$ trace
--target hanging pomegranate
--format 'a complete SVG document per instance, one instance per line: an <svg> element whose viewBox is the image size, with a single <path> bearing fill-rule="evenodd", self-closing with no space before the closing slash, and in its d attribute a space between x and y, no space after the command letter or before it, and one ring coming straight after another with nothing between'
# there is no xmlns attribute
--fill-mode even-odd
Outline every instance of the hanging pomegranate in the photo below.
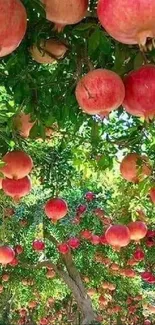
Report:
<svg viewBox="0 0 155 325"><path fill-rule="evenodd" d="M59 31L63 30L63 29L66 25L70 25L75 24L81 21L84 17L86 13L88 6L88 0L65 0L61 1L57 0L42 0L42 1L45 5L46 16L48 20L53 21L51 22L55 23L55 28Z"/></svg>
<svg viewBox="0 0 155 325"><path fill-rule="evenodd" d="M113 110L117 109L123 102L125 95L125 91L123 83L121 79L117 74L112 71L104 69L98 69L91 71L87 74L79 81L77 85L75 95L76 93L76 98L81 109L86 113L92 115L98 114L99 116L103 111L109 113Z"/></svg>
<svg viewBox="0 0 155 325"><path fill-rule="evenodd" d="M147 38L155 38L155 27L154 23L155 17L155 2L152 0L107 0L99 0L97 9L98 17L102 25L111 36L115 39L123 43L128 44L136 44L145 45Z"/></svg>
<svg viewBox="0 0 155 325"><path fill-rule="evenodd" d="M11 263L15 256L15 253L13 249L11 247L7 246L0 246L0 263L5 265L6 264Z"/></svg>
<svg viewBox="0 0 155 325"><path fill-rule="evenodd" d="M28 138L31 130L35 123L31 121L31 117L30 114L26 114L22 112L22 113L19 114L15 116L14 121L14 125L18 132L19 132L20 136L24 138Z"/></svg>
<svg viewBox="0 0 155 325"><path fill-rule="evenodd" d="M20 200L20 199L28 194L30 194L29 193L31 189L31 182L29 177L27 176L25 177L17 180L13 179L5 178L2 183L2 187L5 194L11 197L16 201Z"/></svg>
<svg viewBox="0 0 155 325"><path fill-rule="evenodd" d="M45 206L45 213L49 219L50 219L56 222L56 221L61 219L66 215L68 211L68 207L66 201L62 199L58 198L53 198L48 201Z"/></svg>
<svg viewBox="0 0 155 325"><path fill-rule="evenodd" d="M142 66L142 67L135 71L133 71L126 77L124 81L125 89L125 97L124 101L123 106L127 112L135 116L142 117L148 120L148 119L152 119L155 115L155 110L154 106L155 98L155 66L151 65L145 65L147 66Z"/></svg>
<svg viewBox="0 0 155 325"><path fill-rule="evenodd" d="M21 2L22 1L16 0L0 0L0 27L1 25L0 32L0 57L6 56L7 55L13 52L19 45L24 37L26 31L27 23L27 16L25 8Z"/></svg>
<svg viewBox="0 0 155 325"><path fill-rule="evenodd" d="M137 183L142 180L143 180L145 176L149 176L151 173L151 167L147 158L148 157L138 155L137 153L129 153L131 154L127 154L123 159L120 165L120 170L122 177L126 180L130 182Z"/></svg>
<svg viewBox="0 0 155 325"><path fill-rule="evenodd" d="M25 153L26 152L20 151L11 151L13 152L9 152L4 156L3 156L2 160L5 164L5 166L1 168L1 172L3 173L5 177L7 177L11 179L15 179L15 180L23 178L28 175L31 171L33 166L33 162L30 156Z"/></svg>
<svg viewBox="0 0 155 325"><path fill-rule="evenodd" d="M140 221L134 221L136 222L131 222L128 226L130 233L131 240L138 241L145 237L147 233L147 226L144 222Z"/></svg>
<svg viewBox="0 0 155 325"><path fill-rule="evenodd" d="M51 64L63 58L64 58L65 55L68 49L66 45L65 45L61 42L53 39L50 39L46 40L42 40L39 45L40 46L34 45L31 47L30 52L34 60L39 63L44 64Z"/></svg>
<svg viewBox="0 0 155 325"><path fill-rule="evenodd" d="M114 225L112 226L111 226L106 230L105 237L109 245L113 246L114 247L119 248L127 246L130 242L130 233L128 227L124 225Z"/></svg>

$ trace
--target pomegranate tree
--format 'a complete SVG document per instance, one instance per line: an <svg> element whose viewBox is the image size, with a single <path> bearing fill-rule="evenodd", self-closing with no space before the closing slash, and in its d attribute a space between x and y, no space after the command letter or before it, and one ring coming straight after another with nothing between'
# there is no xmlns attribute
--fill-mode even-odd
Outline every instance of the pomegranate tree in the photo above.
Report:
<svg viewBox="0 0 155 325"><path fill-rule="evenodd" d="M0 246L0 263L5 265L6 264L11 263L15 256L15 253L13 249L11 247L7 246Z"/></svg>
<svg viewBox="0 0 155 325"><path fill-rule="evenodd" d="M28 175L31 171L33 166L33 162L30 156L24 152L22 151L18 151L14 150L16 151L8 152L4 157L3 155L2 161L6 164L1 168L1 172L5 175L4 176L9 178L11 179L15 179L15 180L23 178Z"/></svg>
<svg viewBox="0 0 155 325"><path fill-rule="evenodd" d="M59 41L53 39L49 39L47 40L42 40L39 45L33 45L30 50L32 56L35 61L42 64L51 64L60 59L64 58L65 54L66 53L68 49L66 45Z"/></svg>
<svg viewBox="0 0 155 325"><path fill-rule="evenodd" d="M130 233L128 227L124 225L112 225L106 230L105 237L108 243L109 244L114 247L119 248L127 246L130 242Z"/></svg>
<svg viewBox="0 0 155 325"><path fill-rule="evenodd" d="M68 211L68 207L66 201L59 198L53 198L48 201L45 206L45 213L49 219L55 221L59 220L65 216L67 216L66 215Z"/></svg>
<svg viewBox="0 0 155 325"><path fill-rule="evenodd" d="M147 38L155 38L155 27L154 23L155 17L155 2L151 0L110 0L112 1L106 0L99 0L98 6L97 10L99 19L102 25L111 36L115 39L123 43L128 44L138 44L145 45Z"/></svg>
<svg viewBox="0 0 155 325"><path fill-rule="evenodd" d="M0 0L0 23L1 27L0 32L0 57L6 56L7 55L13 52L19 45L24 37L26 31L27 23L27 16L25 8L21 2L20 0Z"/></svg>
<svg viewBox="0 0 155 325"><path fill-rule="evenodd" d="M88 6L88 0L65 0L61 1L57 0L42 0L42 1L45 5L46 15L47 19L53 22L58 31L60 31L67 25L75 24L81 21L84 17L86 13Z"/></svg>
<svg viewBox="0 0 155 325"><path fill-rule="evenodd" d="M86 113L92 115L97 114L99 115L105 113L109 114L113 110L117 109L123 102L125 95L125 91L123 83L121 79L117 74L112 71L104 69L97 69L92 71L91 71L83 77L78 83L76 89L76 98L81 109Z"/></svg>
<svg viewBox="0 0 155 325"><path fill-rule="evenodd" d="M137 183L142 180L145 176L149 176L151 173L151 167L148 161L147 157L138 155L137 153L129 153L131 154L127 154L123 159L120 165L120 171L123 178L128 181L135 183Z"/></svg>
<svg viewBox="0 0 155 325"><path fill-rule="evenodd" d="M143 117L146 119L152 119L155 115L155 109L154 105L155 99L155 66L151 65L145 65L147 66L142 66L142 67L135 71L133 71L126 77L124 82L125 88L125 97L123 105L126 111L131 114L135 116Z"/></svg>
<svg viewBox="0 0 155 325"><path fill-rule="evenodd" d="M147 226L144 222L140 221L134 221L136 222L131 222L128 226L130 233L131 240L138 241L142 239L146 236L147 232Z"/></svg>
<svg viewBox="0 0 155 325"><path fill-rule="evenodd" d="M29 177L27 175L26 177L19 179L11 179L7 178L3 179L2 184L3 192L4 190L5 194L13 198L13 199L18 201L20 199L28 194L30 194L29 193L31 189L31 182Z"/></svg>

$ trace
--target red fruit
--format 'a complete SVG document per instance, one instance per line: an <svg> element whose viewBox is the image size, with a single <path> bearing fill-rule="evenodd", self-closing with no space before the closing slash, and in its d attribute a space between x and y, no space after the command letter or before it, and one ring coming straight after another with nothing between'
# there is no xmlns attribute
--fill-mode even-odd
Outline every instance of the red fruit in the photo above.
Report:
<svg viewBox="0 0 155 325"><path fill-rule="evenodd" d="M38 44L34 44L31 48L30 51L33 58L36 62L43 64L51 64L63 58L68 49L67 48L62 42L54 40L55 39L49 39L47 40L42 40L38 47ZM45 132L47 137L51 137L53 134L54 130L50 128L46 128Z"/></svg>
<svg viewBox="0 0 155 325"><path fill-rule="evenodd" d="M153 230L148 230L146 236L150 238L155 237L155 231Z"/></svg>
<svg viewBox="0 0 155 325"><path fill-rule="evenodd" d="M105 234L106 239L109 245L116 247L123 247L127 246L130 242L130 233L128 227L127 227L124 225L113 225L108 228Z"/></svg>
<svg viewBox="0 0 155 325"><path fill-rule="evenodd" d="M55 23L57 29L60 31L67 25L75 24L81 21L84 17L86 13L88 6L88 0L64 0L60 2L59 0L42 0L42 1L45 5L46 15L47 19Z"/></svg>
<svg viewBox="0 0 155 325"><path fill-rule="evenodd" d="M141 277L144 281L148 281L152 276L152 273L147 271L141 273Z"/></svg>
<svg viewBox="0 0 155 325"><path fill-rule="evenodd" d="M154 284L155 282L155 275L154 277L153 273L147 281L149 284Z"/></svg>
<svg viewBox="0 0 155 325"><path fill-rule="evenodd" d="M19 262L17 258L15 256L14 259L9 263L11 266L15 266L18 265Z"/></svg>
<svg viewBox="0 0 155 325"><path fill-rule="evenodd" d="M9 280L10 276L8 274L4 274L2 277L2 281L7 282Z"/></svg>
<svg viewBox="0 0 155 325"><path fill-rule="evenodd" d="M28 138L31 130L35 123L36 122L31 122L31 118L30 114L26 114L22 112L23 113L18 114L14 119L14 124L16 128L21 136L21 137L26 138Z"/></svg>
<svg viewBox="0 0 155 325"><path fill-rule="evenodd" d="M30 156L25 153L26 152L20 151L11 151L13 152L8 152L2 159L2 160L5 164L5 166L1 168L1 172L3 173L5 177L7 177L11 179L21 179L28 175L30 173L33 166L33 162Z"/></svg>
<svg viewBox="0 0 155 325"><path fill-rule="evenodd" d="M130 278L134 278L135 276L136 275L134 270L130 269L125 269L124 273L125 275L126 276Z"/></svg>
<svg viewBox="0 0 155 325"><path fill-rule="evenodd" d="M146 236L147 232L147 227L145 223L141 221L134 221L136 222L131 222L128 226L130 233L131 240L133 240L138 241Z"/></svg>
<svg viewBox="0 0 155 325"><path fill-rule="evenodd" d="M151 325L151 321L149 320L144 320L144 325Z"/></svg>
<svg viewBox="0 0 155 325"><path fill-rule="evenodd" d="M100 242L100 237L97 235L92 235L90 240L93 245L98 245Z"/></svg>
<svg viewBox="0 0 155 325"><path fill-rule="evenodd" d="M95 194L92 192L87 192L85 195L86 200L89 202L94 200L95 198Z"/></svg>
<svg viewBox="0 0 155 325"><path fill-rule="evenodd" d="M0 246L0 263L5 265L6 264L10 263L13 260L15 256L15 252L14 251L11 247L5 246Z"/></svg>
<svg viewBox="0 0 155 325"><path fill-rule="evenodd" d="M98 17L102 25L111 36L115 39L123 43L128 44L140 44L144 45L147 38L155 38L155 28L154 24L155 14L155 2L151 0L134 0L99 0L97 12L98 12Z"/></svg>
<svg viewBox="0 0 155 325"><path fill-rule="evenodd" d="M0 23L1 27L0 36L0 57L6 56L7 55L13 52L19 45L24 37L26 31L27 23L27 16L26 11L22 3L18 0L0 0Z"/></svg>
<svg viewBox="0 0 155 325"><path fill-rule="evenodd" d="M48 270L46 274L46 277L49 279L51 279L55 277L55 271L53 270Z"/></svg>
<svg viewBox="0 0 155 325"><path fill-rule="evenodd" d="M80 215L84 213L87 209L87 206L86 205L82 205L82 204L78 206L76 210L77 214L81 214Z"/></svg>
<svg viewBox="0 0 155 325"><path fill-rule="evenodd" d="M43 241L39 240L35 240L32 245L33 249L37 251L43 251L45 249L45 245Z"/></svg>
<svg viewBox="0 0 155 325"><path fill-rule="evenodd" d="M62 243L58 245L58 249L61 254L67 254L68 253L70 249L68 245L69 244L63 243Z"/></svg>
<svg viewBox="0 0 155 325"><path fill-rule="evenodd" d="M154 238L146 238L146 246L149 247L153 247L155 244L154 240L152 239Z"/></svg>
<svg viewBox="0 0 155 325"><path fill-rule="evenodd" d="M120 171L124 179L130 182L137 183L142 180L145 176L149 176L151 173L151 168L146 156L141 156L135 153L130 153L132 154L127 154L127 156L125 156L120 165Z"/></svg>
<svg viewBox="0 0 155 325"><path fill-rule="evenodd" d="M37 306L37 302L35 301L30 301L28 304L29 308L33 309Z"/></svg>
<svg viewBox="0 0 155 325"><path fill-rule="evenodd" d="M95 210L94 208L94 212L93 210L94 214L98 217L102 217L100 218L104 217L105 213L104 210L103 210L100 208L96 208Z"/></svg>
<svg viewBox="0 0 155 325"><path fill-rule="evenodd" d="M26 317L27 315L27 310L25 309L21 309L19 312L20 316L22 317Z"/></svg>
<svg viewBox="0 0 155 325"><path fill-rule="evenodd" d="M125 97L123 105L126 111L131 114L135 116L143 117L147 119L149 118L152 119L155 115L155 110L154 106L155 98L155 66L151 65L146 65L148 66L143 66L137 70L136 71L132 71L125 79Z"/></svg>
<svg viewBox="0 0 155 325"><path fill-rule="evenodd" d="M5 217L9 217L15 214L15 210L12 208L5 208L4 213Z"/></svg>
<svg viewBox="0 0 155 325"><path fill-rule="evenodd" d="M74 237L75 238L71 238L68 240L68 244L70 248L75 249L79 247L80 246L80 242L78 238Z"/></svg>
<svg viewBox="0 0 155 325"><path fill-rule="evenodd" d="M144 260L145 256L145 255L144 251L140 248L137 248L133 255L135 260L137 261L141 261Z"/></svg>
<svg viewBox="0 0 155 325"><path fill-rule="evenodd" d="M105 236L105 235L106 234L100 236L100 242L103 246L104 245L108 244L107 240Z"/></svg>
<svg viewBox="0 0 155 325"><path fill-rule="evenodd" d="M17 201L21 198L25 196L30 193L31 187L31 182L29 177L27 176L21 179L16 179L18 180L6 178L2 181L3 192L4 190L5 194L11 197L15 200Z"/></svg>
<svg viewBox="0 0 155 325"><path fill-rule="evenodd" d="M121 79L117 74L112 71L104 69L97 69L90 72L83 77L78 83L76 89L76 98L81 109L86 113L92 115L99 114L97 115L103 114L104 111L107 114L116 109L122 104L125 96L125 91L123 83Z"/></svg>
<svg viewBox="0 0 155 325"><path fill-rule="evenodd" d="M88 230L85 230L81 231L81 237L84 239L89 240L92 236L92 232Z"/></svg>
<svg viewBox="0 0 155 325"><path fill-rule="evenodd" d="M154 203L155 205L155 188L151 188L150 192L150 196L152 203Z"/></svg>
<svg viewBox="0 0 155 325"><path fill-rule="evenodd" d="M19 255L22 253L23 253L23 247L20 245L16 245L15 248L16 253Z"/></svg>
<svg viewBox="0 0 155 325"><path fill-rule="evenodd" d="M45 206L45 212L48 218L54 220L52 221L56 221L66 216L66 215L68 211L68 207L66 201L63 200L59 198L53 198L48 201Z"/></svg>
<svg viewBox="0 0 155 325"><path fill-rule="evenodd" d="M47 325L48 323L48 319L47 318L44 318L40 319L40 324L43 325Z"/></svg>

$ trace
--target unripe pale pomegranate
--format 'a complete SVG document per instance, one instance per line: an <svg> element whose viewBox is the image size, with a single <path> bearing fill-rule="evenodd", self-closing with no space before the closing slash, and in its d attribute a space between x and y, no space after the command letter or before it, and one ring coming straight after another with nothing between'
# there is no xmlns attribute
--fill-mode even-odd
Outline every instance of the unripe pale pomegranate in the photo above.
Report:
<svg viewBox="0 0 155 325"><path fill-rule="evenodd" d="M7 55L13 52L19 45L24 37L26 31L27 23L27 16L26 11L21 1L17 0L0 0L0 23L1 27L0 32L0 57L6 56Z"/></svg>
<svg viewBox="0 0 155 325"><path fill-rule="evenodd" d="M53 22L57 26L55 26L58 31L60 31L67 25L75 24L81 21L84 17L86 13L88 6L88 0L65 0L61 1L57 0L42 0L42 1L45 5L46 15L47 19Z"/></svg>
<svg viewBox="0 0 155 325"><path fill-rule="evenodd" d="M28 304L28 306L30 309L34 309L37 305L37 302L35 301L30 301Z"/></svg>
<svg viewBox="0 0 155 325"><path fill-rule="evenodd" d="M10 276L8 274L4 274L2 277L2 281L7 282L9 280Z"/></svg>
<svg viewBox="0 0 155 325"><path fill-rule="evenodd" d="M35 61L42 64L51 64L58 60L63 59L68 49L62 42L54 40L55 39L50 39L48 40L42 40L39 45L33 45L30 50L32 56Z"/></svg>
<svg viewBox="0 0 155 325"><path fill-rule="evenodd" d="M82 231L81 232L81 237L84 239L89 240L91 238L92 234L92 232L88 230L84 230Z"/></svg>
<svg viewBox="0 0 155 325"><path fill-rule="evenodd" d="M90 239L91 243L94 245L98 245L100 242L100 237L97 235L92 234L91 238Z"/></svg>
<svg viewBox="0 0 155 325"><path fill-rule="evenodd" d="M108 228L105 234L106 239L108 243L109 244L114 247L118 247L118 248L127 246L130 242L130 233L128 227L124 225L113 225Z"/></svg>
<svg viewBox="0 0 155 325"><path fill-rule="evenodd" d="M145 176L149 176L151 173L151 167L147 159L147 157L138 155L137 153L130 153L132 154L127 154L123 159L120 165L120 170L122 177L126 180L130 182L137 183L142 180Z"/></svg>
<svg viewBox="0 0 155 325"><path fill-rule="evenodd" d="M126 77L124 81L125 89L125 97L124 101L123 106L127 112L135 116L144 117L142 118L148 119L152 119L155 115L154 100L155 102L155 66L151 65L145 65L147 66L142 66L142 67L135 71L133 71Z"/></svg>
<svg viewBox="0 0 155 325"><path fill-rule="evenodd" d="M30 194L29 193L31 189L31 183L30 178L26 176L27 177L25 177L21 179L16 179L18 180L6 178L2 181L2 187L5 194L11 197L16 201L20 200L20 199L28 194Z"/></svg>
<svg viewBox="0 0 155 325"><path fill-rule="evenodd" d="M5 265L6 264L10 263L14 258L15 257L15 253L13 249L11 247L7 246L0 246L0 263Z"/></svg>
<svg viewBox="0 0 155 325"><path fill-rule="evenodd" d="M125 95L125 91L123 83L121 79L117 74L112 71L104 69L98 69L91 71L87 74L79 81L77 85L75 95L76 93L76 98L81 109L86 113L92 115L98 114L99 116L103 111L109 113L114 110L118 108L123 102Z"/></svg>
<svg viewBox="0 0 155 325"><path fill-rule="evenodd" d="M23 178L28 175L31 171L33 166L33 162L30 156L25 153L26 152L20 151L11 151L13 152L9 152L4 156L3 156L2 160L5 164L6 165L1 168L1 172L5 175L4 176L9 178L12 179L19 179Z"/></svg>
<svg viewBox="0 0 155 325"><path fill-rule="evenodd" d="M134 222L130 222L132 223L128 224L128 228L130 232L130 236L131 240L138 241L145 237L147 233L147 226L144 222L140 221L136 221Z"/></svg>
<svg viewBox="0 0 155 325"><path fill-rule="evenodd" d="M68 207L66 201L59 198L53 198L48 201L45 206L45 213L50 220L56 221L61 219L66 216L66 215L68 211Z"/></svg>
<svg viewBox="0 0 155 325"><path fill-rule="evenodd" d="M80 246L80 242L78 238L74 237L73 237L68 240L68 244L70 248L75 249L79 247Z"/></svg>
<svg viewBox="0 0 155 325"><path fill-rule="evenodd" d="M30 114L26 114L22 112L22 113L19 114L15 116L14 121L14 125L18 132L19 132L20 136L24 138L28 138L31 130L35 123L31 121L31 117Z"/></svg>
<svg viewBox="0 0 155 325"><path fill-rule="evenodd" d="M32 245L32 246L35 251L43 251L45 248L45 243L43 241L39 240L35 240Z"/></svg>
<svg viewBox="0 0 155 325"><path fill-rule="evenodd" d="M70 249L67 243L62 243L58 245L58 250L61 254L65 254L64 255L68 253Z"/></svg>
<svg viewBox="0 0 155 325"><path fill-rule="evenodd" d="M123 43L128 44L138 44L145 45L147 38L155 38L155 27L154 23L155 17L155 2L151 0L106 0L99 0L98 6L97 10L99 19L102 25L111 36L115 39Z"/></svg>

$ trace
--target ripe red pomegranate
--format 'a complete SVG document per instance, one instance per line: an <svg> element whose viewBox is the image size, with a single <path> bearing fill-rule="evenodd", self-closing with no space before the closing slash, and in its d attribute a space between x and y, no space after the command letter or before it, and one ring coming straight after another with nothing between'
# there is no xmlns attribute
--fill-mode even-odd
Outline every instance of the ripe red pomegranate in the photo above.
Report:
<svg viewBox="0 0 155 325"><path fill-rule="evenodd" d="M17 258L15 256L14 259L9 263L11 266L15 266L18 265L19 262Z"/></svg>
<svg viewBox="0 0 155 325"><path fill-rule="evenodd" d="M136 0L136 2L133 0L99 0L97 11L98 13L98 17L102 25L111 36L115 39L123 43L128 44L138 44L145 45L147 37L151 38L155 37L155 28L154 24L155 14L155 5L154 1L150 0Z"/></svg>
<svg viewBox="0 0 155 325"><path fill-rule="evenodd" d="M34 309L37 305L37 302L35 301L30 301L28 304L28 305L30 309Z"/></svg>
<svg viewBox="0 0 155 325"><path fill-rule="evenodd" d="M134 253L133 256L136 261L140 261L144 260L145 256L145 255L144 251L140 248L137 248Z"/></svg>
<svg viewBox="0 0 155 325"><path fill-rule="evenodd" d="M60 2L59 0L42 0L42 1L45 5L46 15L47 19L55 23L57 30L60 31L67 25L75 24L81 21L84 17L86 13L88 6L88 0L75 0L77 1L71 0L64 0Z"/></svg>
<svg viewBox="0 0 155 325"><path fill-rule="evenodd" d="M5 166L1 168L1 172L3 173L5 177L7 177L11 179L19 179L23 178L28 175L31 171L33 166L33 162L30 156L25 153L26 152L20 151L11 151L13 152L8 152L2 159L2 160L5 164Z"/></svg>
<svg viewBox="0 0 155 325"><path fill-rule="evenodd" d="M58 249L60 253L65 255L66 254L68 253L70 249L67 243L62 243L58 245Z"/></svg>
<svg viewBox="0 0 155 325"><path fill-rule="evenodd" d="M68 240L68 244L70 248L75 249L79 247L80 246L80 242L78 238L74 237L73 237Z"/></svg>
<svg viewBox="0 0 155 325"><path fill-rule="evenodd" d="M103 246L104 245L108 244L107 240L105 236L105 234L104 234L100 236L100 242Z"/></svg>
<svg viewBox="0 0 155 325"><path fill-rule="evenodd" d="M86 113L92 115L98 114L99 115L104 112L109 113L113 110L117 109L123 102L125 95L125 91L123 83L121 79L117 74L112 71L104 69L97 69L90 72L83 77L78 83L76 89L76 98L81 109Z"/></svg>
<svg viewBox="0 0 155 325"><path fill-rule="evenodd" d="M14 251L11 247L7 246L0 246L0 263L3 264L7 264L11 262L13 260L15 256L15 252Z"/></svg>
<svg viewBox="0 0 155 325"><path fill-rule="evenodd" d="M18 180L6 178L2 181L2 187L5 194L11 197L16 201L20 200L20 199L28 194L30 194L29 193L31 189L31 182L29 177L27 176L21 179L16 179Z"/></svg>
<svg viewBox="0 0 155 325"><path fill-rule="evenodd" d="M118 248L127 246L130 242L130 233L128 227L124 225L112 225L114 226L110 226L106 231L105 236L107 241L111 246L118 247Z"/></svg>
<svg viewBox="0 0 155 325"><path fill-rule="evenodd" d="M23 308L24 309L20 309L19 313L21 317L26 317L27 315L27 310Z"/></svg>
<svg viewBox="0 0 155 325"><path fill-rule="evenodd" d="M152 203L154 203L155 205L155 188L151 188L150 192L150 196Z"/></svg>
<svg viewBox="0 0 155 325"><path fill-rule="evenodd" d="M31 117L30 114L26 114L23 112L19 114L14 118L14 125L15 127L18 131L21 137L26 138L28 138L31 130L35 123L31 121Z"/></svg>
<svg viewBox="0 0 155 325"><path fill-rule="evenodd" d="M147 233L147 227L145 223L141 221L137 221L133 222L132 221L129 225L128 223L128 228L130 232L130 236L131 240L138 241L145 237Z"/></svg>
<svg viewBox="0 0 155 325"><path fill-rule="evenodd" d="M138 155L137 153L129 153L131 154L127 154L123 159L120 165L120 170L122 177L126 180L130 182L137 183L142 180L145 176L149 176L151 173L151 167L147 159L147 157Z"/></svg>
<svg viewBox="0 0 155 325"><path fill-rule="evenodd" d="M148 271L143 272L141 273L141 277L144 281L148 281L152 276L152 273Z"/></svg>
<svg viewBox="0 0 155 325"><path fill-rule="evenodd" d="M35 61L42 64L51 64L58 60L63 59L68 49L66 45L65 45L61 42L53 39L49 39L47 40L42 40L39 45L39 48L38 45L33 45L33 46L30 50L32 56Z"/></svg>
<svg viewBox="0 0 155 325"><path fill-rule="evenodd" d="M19 45L24 37L26 31L27 23L27 16L26 11L21 1L17 0L0 0L0 23L1 27L0 34L0 57L6 56L7 55L13 52Z"/></svg>
<svg viewBox="0 0 155 325"><path fill-rule="evenodd" d="M85 214L83 213L87 210L87 206L83 204L81 204L77 207L76 211L78 215Z"/></svg>
<svg viewBox="0 0 155 325"><path fill-rule="evenodd" d="M40 321L40 325L47 325L48 323L48 319L44 317L45 318L41 318Z"/></svg>
<svg viewBox="0 0 155 325"><path fill-rule="evenodd" d="M89 240L91 238L92 234L92 232L88 230L84 230L82 231L81 232L81 237L84 239Z"/></svg>
<svg viewBox="0 0 155 325"><path fill-rule="evenodd" d="M15 248L15 252L19 255L23 253L23 247L20 245L16 245Z"/></svg>
<svg viewBox="0 0 155 325"><path fill-rule="evenodd" d="M85 199L89 202L94 200L96 196L95 195L94 193L89 191L89 193L88 191L85 195Z"/></svg>
<svg viewBox="0 0 155 325"><path fill-rule="evenodd" d="M35 240L34 242L33 240L32 247L35 251L43 251L45 248L45 243L43 241L39 240Z"/></svg>
<svg viewBox="0 0 155 325"><path fill-rule="evenodd" d="M147 66L142 66L142 67L135 71L133 71L126 77L124 82L125 86L125 97L123 105L126 111L131 114L135 116L143 117L146 119L152 119L155 115L154 100L155 102L155 66L151 65L145 65Z"/></svg>
<svg viewBox="0 0 155 325"><path fill-rule="evenodd" d="M90 239L91 243L94 245L98 245L100 242L100 237L97 235L93 235L93 233Z"/></svg>
<svg viewBox="0 0 155 325"><path fill-rule="evenodd" d="M144 325L151 325L151 321L149 320L144 320Z"/></svg>
<svg viewBox="0 0 155 325"><path fill-rule="evenodd" d="M66 201L63 200L59 198L53 198L48 201L45 206L45 212L48 218L53 220L54 221L60 220L61 218L65 217L68 211L68 207Z"/></svg>

